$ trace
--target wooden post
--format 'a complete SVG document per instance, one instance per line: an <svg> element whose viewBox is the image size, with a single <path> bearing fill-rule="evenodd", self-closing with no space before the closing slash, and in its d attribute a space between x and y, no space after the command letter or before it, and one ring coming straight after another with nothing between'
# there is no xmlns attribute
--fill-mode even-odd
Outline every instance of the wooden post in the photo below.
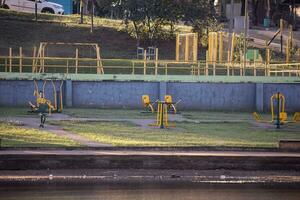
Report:
<svg viewBox="0 0 300 200"><path fill-rule="evenodd" d="M78 68L79 60L78 61L79 55L78 48L76 48L76 52L75 63L75 74L79 73L78 72Z"/></svg>
<svg viewBox="0 0 300 200"><path fill-rule="evenodd" d="M37 49L35 45L33 51L32 67L32 72L33 74L36 70L36 53Z"/></svg>
<svg viewBox="0 0 300 200"><path fill-rule="evenodd" d="M180 42L179 38L179 34L177 34L176 37L176 60L178 63L179 59L179 42Z"/></svg>
<svg viewBox="0 0 300 200"><path fill-rule="evenodd" d="M158 48L156 48L155 51L155 75L159 74L158 73Z"/></svg>
<svg viewBox="0 0 300 200"><path fill-rule="evenodd" d="M22 56L23 52L22 51L22 47L19 47L19 71L21 74L23 70L22 69L23 65L22 67Z"/></svg>
<svg viewBox="0 0 300 200"><path fill-rule="evenodd" d="M12 49L10 46L9 51L9 72L12 72Z"/></svg>
<svg viewBox="0 0 300 200"><path fill-rule="evenodd" d="M146 75L147 71L147 52L148 51L144 50L144 70L143 74Z"/></svg>

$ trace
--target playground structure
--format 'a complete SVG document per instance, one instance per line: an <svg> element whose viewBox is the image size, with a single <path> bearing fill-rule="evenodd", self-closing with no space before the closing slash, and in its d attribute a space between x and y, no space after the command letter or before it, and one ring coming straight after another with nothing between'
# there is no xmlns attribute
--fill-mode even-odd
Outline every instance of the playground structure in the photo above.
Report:
<svg viewBox="0 0 300 200"><path fill-rule="evenodd" d="M149 112L153 113L157 110L155 110L155 105L160 101L158 100L154 101L156 102L151 102L150 96L148 95L142 95L142 103L145 109L146 110L142 112L148 113ZM164 98L164 102L166 103L168 111L171 113L176 114L178 114L177 104L181 102L181 100L176 101L178 102L173 102L173 99L171 95L165 95Z"/></svg>
<svg viewBox="0 0 300 200"><path fill-rule="evenodd" d="M158 49L154 47L150 47L147 49L137 48L137 59L105 59L101 58L99 45L95 43L73 43L51 42L41 42L38 49L34 46L32 57L23 56L23 48L19 47L18 54L9 47L8 56L0 56L0 72L53 73L78 74L97 74L101 75L106 74L154 75L172 75L217 76L217 75L226 76L300 76L300 61L293 61L290 54L293 47L293 36L291 26L289 26L289 35L285 46L286 50L286 58L284 62L280 61L273 61L272 52L270 45L276 37L280 34L283 41L283 33L285 30L284 22L282 19L280 28L271 40L266 41L261 49L252 48L247 49L246 56L243 56L239 48L238 41L242 39L241 36L235 33L215 32L208 33L208 47L205 60L198 60L198 35L194 33L177 34L176 39L176 55L175 60L159 60ZM65 48L74 48L69 51L75 53L64 57L57 57L56 55L62 55L67 52ZM55 55L51 55L51 48L54 53Z"/></svg>
<svg viewBox="0 0 300 200"><path fill-rule="evenodd" d="M267 123L274 123L278 126L276 127L280 127L281 124L297 122L298 121L300 121L300 113L298 112L295 113L291 121L288 121L288 116L286 111L285 108L286 103L285 96L279 92L277 93L272 95L270 99L271 119L270 121L263 120L261 116L256 112L253 113L253 115L254 119L258 122Z"/></svg>
<svg viewBox="0 0 300 200"><path fill-rule="evenodd" d="M36 98L36 104L31 103L33 102L28 102L30 106L31 110L30 112L44 113L48 112L50 114L54 112L59 112L60 114L63 110L63 94L62 89L63 85L63 81L60 81L59 91L57 91L56 87L55 80L51 80L53 99L52 103L47 97L46 99L45 87L46 89L47 80L43 80L42 90L39 90L39 88L38 84L36 80L34 80L34 95Z"/></svg>
<svg viewBox="0 0 300 200"><path fill-rule="evenodd" d="M85 61L90 61L83 59L79 60L79 47L87 47L92 48L95 52L96 58L96 64L97 74L104 74L104 72L100 54L100 48L98 44L94 43L73 43L53 42L41 42L38 51L35 46L34 48L33 55L34 61L33 59L32 69L32 73L45 73L45 61L58 60L59 62L60 58L58 57L51 57L51 59L45 59L50 55L45 55L49 46L55 46L53 47L63 46L65 49L67 45L68 46L76 47L75 52L75 74L77 74L80 67L86 67L84 66L80 66L80 61L84 62ZM70 61L67 57L67 71L68 69L68 65L69 65L68 61Z"/></svg>
<svg viewBox="0 0 300 200"><path fill-rule="evenodd" d="M183 34L177 34L176 37L176 61L193 62L195 62L196 63L198 59L198 34L196 33L187 33Z"/></svg>

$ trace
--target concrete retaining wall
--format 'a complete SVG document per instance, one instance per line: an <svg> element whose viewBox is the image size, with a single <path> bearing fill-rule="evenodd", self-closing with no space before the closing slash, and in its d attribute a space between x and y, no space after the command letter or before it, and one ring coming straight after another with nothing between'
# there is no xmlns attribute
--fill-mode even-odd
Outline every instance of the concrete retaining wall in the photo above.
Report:
<svg viewBox="0 0 300 200"><path fill-rule="evenodd" d="M64 82L63 90L64 94L64 105L71 107L88 107L123 108L142 108L141 96L148 93L153 101L159 98L162 99L165 94L169 94L173 96L174 101L181 99L182 101L179 105L180 109L193 110L211 110L258 111L269 111L270 99L271 95L279 91L283 93L286 97L286 103L287 111L300 111L300 83L284 83L286 84L272 83L265 84L261 83L199 83L177 82L158 82L136 81L74 81L68 80ZM0 80L0 106L26 106L28 101L35 101L33 94L34 86L33 81L21 80ZM52 87L49 81L46 86L46 97L52 99ZM40 90L42 87L42 81L39 82ZM57 89L60 84L57 82Z"/></svg>
<svg viewBox="0 0 300 200"><path fill-rule="evenodd" d="M278 156L271 157L251 156L181 156L139 155L124 156L120 155L1 155L0 160L0 170L37 170L48 169L52 170L59 169L162 169L185 170L219 170L221 169L234 170L300 170L300 161L298 157Z"/></svg>

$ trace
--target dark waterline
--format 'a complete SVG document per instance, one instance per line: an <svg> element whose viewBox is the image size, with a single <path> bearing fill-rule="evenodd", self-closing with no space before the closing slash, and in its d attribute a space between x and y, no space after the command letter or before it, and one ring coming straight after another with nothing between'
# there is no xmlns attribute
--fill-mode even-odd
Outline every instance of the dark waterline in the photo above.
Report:
<svg viewBox="0 0 300 200"><path fill-rule="evenodd" d="M245 184L225 184L186 184L178 183L174 184L158 183L124 183L120 184L112 183L105 183L101 184L97 183L98 184L53 184L19 185L0 185L0 200L83 200L154 200L206 200L300 200L300 185L279 185Z"/></svg>

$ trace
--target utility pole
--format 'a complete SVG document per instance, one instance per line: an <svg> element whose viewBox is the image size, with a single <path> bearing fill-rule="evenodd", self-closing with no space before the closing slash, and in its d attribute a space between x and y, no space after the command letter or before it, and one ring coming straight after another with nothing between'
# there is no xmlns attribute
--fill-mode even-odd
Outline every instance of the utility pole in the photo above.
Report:
<svg viewBox="0 0 300 200"><path fill-rule="evenodd" d="M80 0L80 24L83 24L83 0Z"/></svg>
<svg viewBox="0 0 300 200"><path fill-rule="evenodd" d="M296 23L296 15L297 17L295 6L295 0L293 0L292 10L293 14L293 21L292 26L293 24L293 30L296 31L297 30Z"/></svg>
<svg viewBox="0 0 300 200"><path fill-rule="evenodd" d="M246 48L247 43L248 29L248 0L245 0L245 10L244 15L245 13L244 20L244 51L243 49L244 53L244 64L243 69L244 67L243 74L245 74L246 64L247 54L246 50L247 52L247 46Z"/></svg>
<svg viewBox="0 0 300 200"><path fill-rule="evenodd" d="M37 5L38 1L37 3L38 0L35 0L35 21L39 20L38 19L37 12Z"/></svg>
<svg viewBox="0 0 300 200"><path fill-rule="evenodd" d="M229 31L229 40L228 38L229 43L228 48L228 52L232 52L231 49L232 48L234 48L230 45L232 44L231 39L232 41L232 36L234 25L234 0L231 0L230 9L231 10L230 13ZM226 8L225 9L226 11Z"/></svg>
<svg viewBox="0 0 300 200"><path fill-rule="evenodd" d="M92 0L91 3L91 31L90 29L91 33L93 33L94 25L94 0Z"/></svg>

